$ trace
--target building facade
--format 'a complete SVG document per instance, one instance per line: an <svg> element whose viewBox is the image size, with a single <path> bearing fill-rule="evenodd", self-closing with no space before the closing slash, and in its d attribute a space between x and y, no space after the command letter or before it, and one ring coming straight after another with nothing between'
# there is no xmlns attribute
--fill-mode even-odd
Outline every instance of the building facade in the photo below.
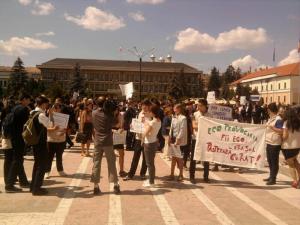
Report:
<svg viewBox="0 0 300 225"><path fill-rule="evenodd" d="M73 75L75 64L79 62L81 75L86 79L86 87L92 91L94 95L110 94L117 95L121 94L119 84L124 84L130 82L134 82L134 87L136 95L139 89L140 65L138 61L125 61L103 60L75 59L69 59L57 58L36 66L41 70L41 76L46 86L55 80L61 83L64 88L68 89ZM162 62L142 62L141 68L142 72L142 95L146 96L150 94L166 95L168 92L168 88L174 77L182 74L189 90L196 90L201 75L200 71L192 67L182 63Z"/></svg>
<svg viewBox="0 0 300 225"><path fill-rule="evenodd" d="M246 75L232 84L235 88L237 84L245 85L249 85L252 90L257 89L260 95L263 99L266 104L273 102L284 104L300 103L300 63L295 63L286 65L272 68L268 69L262 69Z"/></svg>
<svg viewBox="0 0 300 225"><path fill-rule="evenodd" d="M3 88L7 88L9 78L12 71L12 67L0 66L0 86ZM41 78L41 73L39 69L35 67L27 67L25 68L28 76L28 78L39 79Z"/></svg>

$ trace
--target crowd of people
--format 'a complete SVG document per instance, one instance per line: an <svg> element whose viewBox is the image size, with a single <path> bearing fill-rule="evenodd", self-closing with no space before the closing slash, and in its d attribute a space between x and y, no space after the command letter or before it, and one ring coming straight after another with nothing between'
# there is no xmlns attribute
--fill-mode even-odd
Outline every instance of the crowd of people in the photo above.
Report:
<svg viewBox="0 0 300 225"><path fill-rule="evenodd" d="M160 101L156 99L146 99L140 102L131 100L125 101L118 101L102 96L95 99L66 99L58 98L52 103L47 97L42 95L33 100L28 94L21 94L17 102L12 98L5 99L1 107L2 148L5 154L4 165L4 173L5 191L9 193L21 192L23 188L29 188L32 195L45 195L49 192L43 187L43 179L51 179L51 169L54 157L56 157L56 168L60 176L66 176L63 165L63 154L65 149L73 146L75 141L81 144L81 157L88 157L93 157L93 168L91 172L91 181L94 186L93 191L95 195L102 193L99 186L103 153L107 161L110 182L114 183L114 190L115 194L120 194L119 176L125 181L134 179L141 156L142 162L139 174L141 179L145 181L143 187L154 187L156 174L155 157L157 152L161 152L164 158L171 161L171 167L168 180L184 181L184 170L189 170L189 180L195 184L195 172L197 163L194 158L197 129L201 129L201 124L198 124L199 118L208 116L208 104L205 99L189 100L184 102ZM279 167L279 155L282 150L293 180L292 187L300 188L300 165L297 158L300 150L300 107L296 105L286 107L271 103L262 107L257 103L249 103L243 106L238 103L232 107L232 119L238 122L261 124L266 124L266 155L270 170L269 177L265 179L267 185L275 185ZM28 151L33 151L34 161L31 181L29 183L24 167L24 157ZM55 123L53 113L61 113L69 115L68 128L62 128ZM131 122L136 117L145 127L143 133L131 133ZM124 165L125 149L134 151L128 172L125 171ZM113 137L114 132L120 133L126 132L126 141L122 144L114 144ZM209 178L210 162L202 162L204 169L203 178L204 182L210 182ZM29 145L27 140L29 133L32 141L36 139L36 143ZM119 158L119 171L117 171L116 160L116 154ZM176 167L179 171L179 176L175 176ZM216 163L213 170L219 170ZM94 143L94 149L90 149L92 143ZM18 180L20 188L15 185ZM148 169L148 179L145 178ZM171 144L177 148L170 148Z"/></svg>

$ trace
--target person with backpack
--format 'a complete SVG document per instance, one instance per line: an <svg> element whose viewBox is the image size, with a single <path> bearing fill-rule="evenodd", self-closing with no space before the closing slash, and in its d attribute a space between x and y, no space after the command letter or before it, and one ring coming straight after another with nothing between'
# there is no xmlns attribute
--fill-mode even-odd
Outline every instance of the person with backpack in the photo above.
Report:
<svg viewBox="0 0 300 225"><path fill-rule="evenodd" d="M24 163L25 144L22 135L23 127L28 119L29 115L29 110L27 106L29 105L31 97L27 94L20 94L19 100L19 104L12 109L11 113L7 115L5 120L3 123L3 130L6 136L11 139L13 149L12 156L12 162L8 170L7 175L7 182L5 186L5 189L7 193L19 192L23 189L16 188L14 185L18 175L19 179L20 187L25 188L29 188L29 183L25 172L23 163Z"/></svg>
<svg viewBox="0 0 300 225"><path fill-rule="evenodd" d="M47 169L48 161L47 138L47 131L52 131L60 129L57 125L53 127L49 119L46 115L46 111L48 107L49 101L45 96L39 96L36 100L36 108L31 112L30 117L26 124L24 128L23 137L25 142L29 145L33 145L34 164L32 174L32 180L30 190L32 193L32 195L45 195L49 192L47 190L41 187L43 183L45 173ZM32 136L29 135L32 134Z"/></svg>

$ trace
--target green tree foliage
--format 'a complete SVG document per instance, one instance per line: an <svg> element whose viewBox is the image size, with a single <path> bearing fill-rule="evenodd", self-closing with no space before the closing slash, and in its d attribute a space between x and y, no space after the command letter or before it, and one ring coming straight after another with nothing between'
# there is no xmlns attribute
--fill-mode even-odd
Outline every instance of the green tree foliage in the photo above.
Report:
<svg viewBox="0 0 300 225"><path fill-rule="evenodd" d="M41 80L36 80L32 78L28 80L26 88L26 92L32 96L35 97L39 96L41 94L45 91L45 87L43 81Z"/></svg>
<svg viewBox="0 0 300 225"><path fill-rule="evenodd" d="M74 68L73 75L71 79L70 86L70 90L71 94L76 91L77 92L79 92L79 94L84 94L85 88L85 80L81 75L80 66L77 62Z"/></svg>
<svg viewBox="0 0 300 225"><path fill-rule="evenodd" d="M220 93L221 83L222 85L221 78L219 72L216 67L213 67L212 71L211 69L211 74L208 84L208 91L215 91L216 95L216 97L219 97Z"/></svg>
<svg viewBox="0 0 300 225"><path fill-rule="evenodd" d="M181 69L180 73L176 74L175 75L173 78L168 92L170 96L177 100L182 99L180 98L188 97L190 96L190 92L188 89L187 85L185 81L184 71L185 70Z"/></svg>
<svg viewBox="0 0 300 225"><path fill-rule="evenodd" d="M13 66L12 69L8 83L8 94L17 97L21 92L25 91L27 85L28 79L27 73L25 69L23 61L18 57Z"/></svg>
<svg viewBox="0 0 300 225"><path fill-rule="evenodd" d="M50 85L45 92L46 92L46 96L52 99L51 100L53 103L55 99L59 97L60 98L64 96L65 94L66 96L66 91L58 81L53 80L53 81Z"/></svg>

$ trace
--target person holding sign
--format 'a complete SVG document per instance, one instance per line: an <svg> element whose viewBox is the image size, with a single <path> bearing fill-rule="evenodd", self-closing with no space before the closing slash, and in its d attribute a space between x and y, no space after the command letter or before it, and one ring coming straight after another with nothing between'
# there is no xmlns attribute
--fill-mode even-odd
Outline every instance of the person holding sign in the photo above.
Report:
<svg viewBox="0 0 300 225"><path fill-rule="evenodd" d="M171 158L172 156L171 169L171 174L169 180L174 180L174 173L176 164L177 164L180 171L179 176L177 180L179 181L183 181L183 146L187 146L188 137L187 128L188 130L187 123L187 118L183 115L184 111L184 108L182 104L178 104L174 106L174 109L175 115L172 119L169 137L170 153Z"/></svg>
<svg viewBox="0 0 300 225"><path fill-rule="evenodd" d="M199 128L199 126L198 122L200 117L205 116L207 115L208 109L208 104L207 100L203 99L199 99L197 109L199 110L195 112L194 115L193 127L195 135L193 136L197 137L197 132ZM189 171L190 173L190 181L191 183L195 183L195 178L196 162L194 159L195 147L196 141L195 138L192 142L191 162ZM204 180L207 184L209 181L209 162L203 162L204 169L204 173L203 178L204 176Z"/></svg>
<svg viewBox="0 0 300 225"><path fill-rule="evenodd" d="M63 163L62 158L65 146L66 138L66 128L68 127L63 128L59 127L56 131L56 129L52 130L48 130L47 134L48 150L48 162L46 170L46 178L50 178L50 173L54 156L56 156L56 167L58 172L60 176L64 176L66 175L63 168ZM50 121L52 125L52 127L59 126L53 117L53 113L61 113L61 111L62 105L58 103L55 103L50 111Z"/></svg>
<svg viewBox="0 0 300 225"><path fill-rule="evenodd" d="M161 128L160 112L160 108L156 105L152 105L150 109L150 115L153 119L150 121L144 122L146 128L144 134L143 133L144 141L144 150L145 160L148 168L149 174L149 181L145 182L143 186L146 187L152 187L155 183L154 184L155 174L155 165L154 161L156 152L157 151L158 143L157 136Z"/></svg>
<svg viewBox="0 0 300 225"><path fill-rule="evenodd" d="M268 105L268 113L270 117L270 118L267 123L266 134L266 140L267 148L266 146L268 165L269 163L270 174L268 178L263 181L267 181L266 185L272 185L276 184L276 179L279 169L279 155L281 147L282 137L281 138L282 132L282 126L283 124L282 119L278 114L278 109L276 103L272 103Z"/></svg>

